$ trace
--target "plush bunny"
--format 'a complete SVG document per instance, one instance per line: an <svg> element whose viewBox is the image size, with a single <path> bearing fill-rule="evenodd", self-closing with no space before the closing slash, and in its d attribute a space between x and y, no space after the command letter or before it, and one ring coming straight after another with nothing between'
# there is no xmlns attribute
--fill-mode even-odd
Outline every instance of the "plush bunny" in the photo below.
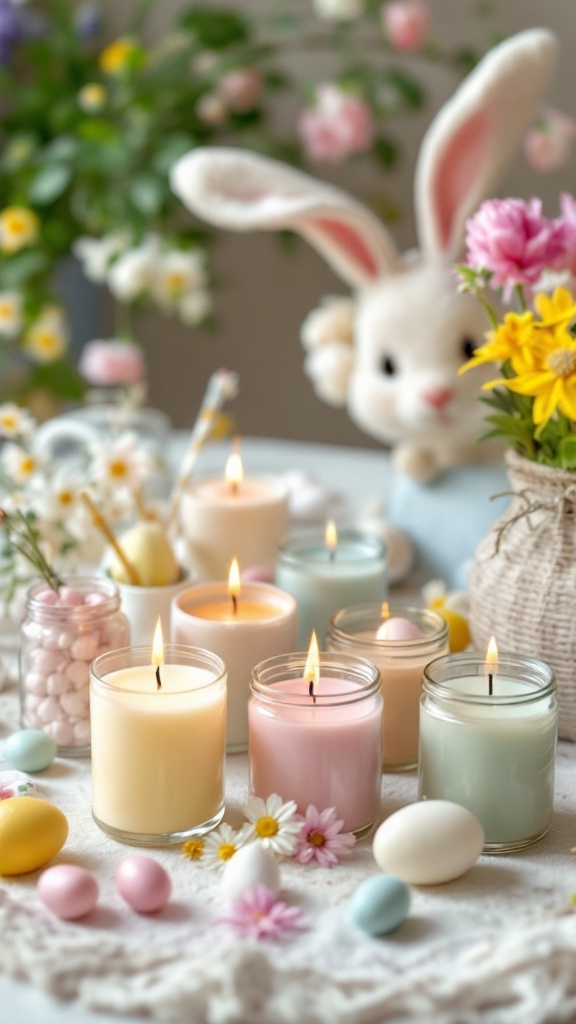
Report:
<svg viewBox="0 0 576 1024"><path fill-rule="evenodd" d="M395 465L418 480L431 479L442 469L494 455L494 448L474 443L483 431L484 409L477 399L481 372L457 377L458 368L483 341L487 320L476 298L458 293L453 266L462 245L466 218L497 185L512 159L549 79L558 47L552 32L534 28L510 38L489 52L439 112L424 138L416 169L415 202L420 251L400 257L390 235L372 212L340 190L279 163L240 149L199 148L181 158L172 169L172 188L190 210L215 225L240 231L290 229L300 234L320 252L339 276L356 290L355 302L345 299L329 300L304 323L303 339L308 351L306 366L321 397L333 404L346 404L352 420L368 434L395 447Z"/></svg>

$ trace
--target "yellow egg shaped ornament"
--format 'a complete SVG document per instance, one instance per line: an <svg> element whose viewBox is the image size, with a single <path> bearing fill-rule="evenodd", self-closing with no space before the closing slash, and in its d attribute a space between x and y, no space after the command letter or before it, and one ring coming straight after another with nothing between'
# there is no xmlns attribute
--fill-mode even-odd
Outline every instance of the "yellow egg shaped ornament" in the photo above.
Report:
<svg viewBox="0 0 576 1024"><path fill-rule="evenodd" d="M447 607L443 599L439 598L430 602L428 606L430 610L435 611L444 618L448 627L449 635L449 644L451 653L455 653L465 651L471 643L471 635L466 617L459 612Z"/></svg>
<svg viewBox="0 0 576 1024"><path fill-rule="evenodd" d="M0 802L0 875L8 876L24 874L40 868L54 857L65 844L68 834L68 822L64 814L55 806L43 800L31 797L23 799L13 797Z"/></svg>

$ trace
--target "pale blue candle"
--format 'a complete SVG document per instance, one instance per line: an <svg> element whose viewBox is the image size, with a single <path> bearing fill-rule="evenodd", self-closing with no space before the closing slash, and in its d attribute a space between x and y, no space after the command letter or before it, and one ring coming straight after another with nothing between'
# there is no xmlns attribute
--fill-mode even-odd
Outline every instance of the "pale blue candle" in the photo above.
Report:
<svg viewBox="0 0 576 1024"><path fill-rule="evenodd" d="M312 632L316 631L319 644L323 646L330 619L342 608L371 601L384 601L387 596L387 566L385 545L378 537L346 529L339 535L336 549L332 553L327 546L322 532L304 533L292 536L280 546L276 564L276 584L296 599L298 606L298 641L300 650L307 650Z"/></svg>

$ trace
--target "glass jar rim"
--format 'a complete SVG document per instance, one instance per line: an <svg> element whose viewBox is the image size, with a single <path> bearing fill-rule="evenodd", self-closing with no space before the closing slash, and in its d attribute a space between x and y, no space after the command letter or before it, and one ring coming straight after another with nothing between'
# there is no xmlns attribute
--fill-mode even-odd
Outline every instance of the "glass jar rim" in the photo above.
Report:
<svg viewBox="0 0 576 1024"><path fill-rule="evenodd" d="M199 668L213 669L216 674L204 683L185 690L163 692L163 700L193 691L203 691L222 682L226 678L227 670L225 662L217 654L202 648L173 644L167 644L163 646L164 664L168 665L173 664L179 665L184 662ZM90 666L90 675L105 692L117 692L117 687L107 682L102 673L102 666L107 662L119 661L124 663L108 669L108 673L126 668L155 668L152 659L154 646L147 644L120 648L105 653L97 657ZM142 688L126 691L132 694L149 694L151 690Z"/></svg>
<svg viewBox="0 0 576 1024"><path fill-rule="evenodd" d="M342 628L342 622L347 616L355 623L364 618L366 627L376 629L383 621L381 613L382 602L372 602L350 606L337 612L329 622L328 637L350 646L372 647L381 654L384 653L392 657L409 657L420 652L429 645L437 645L448 641L449 632L446 620L436 611L402 603L388 602L391 618L398 616L405 617L430 625L430 632L425 633L420 637L399 640L371 637L361 637Z"/></svg>
<svg viewBox="0 0 576 1024"><path fill-rule="evenodd" d="M454 703L474 704L482 706L495 705L499 706L525 704L538 701L556 692L556 677L552 667L538 658L499 651L497 664L494 675L502 674L511 675L515 682L528 688L523 692L515 694L484 693L472 694L463 693L450 685L450 680L460 678L465 675L486 678L485 657L477 652L463 652L445 655L435 659L424 667L422 687L424 695ZM444 676L445 670L454 667L454 673L439 680L434 678L435 673Z"/></svg>
<svg viewBox="0 0 576 1024"><path fill-rule="evenodd" d="M371 660L355 655L326 652L319 652L320 673L323 669L333 678L348 680L350 688L340 692L315 690L315 707L330 707L356 703L380 693L381 679L379 668ZM277 688L277 683L295 679L303 679L309 653L300 651L276 656L264 660L254 667L250 684L251 693L260 700L269 703L296 706L309 706L312 694L307 691L301 694ZM263 679L264 674L271 678Z"/></svg>
<svg viewBox="0 0 576 1024"><path fill-rule="evenodd" d="M292 533L280 540L277 547L279 560L288 564L298 565L307 564L310 559L306 557L307 551L317 549L322 552L326 550L323 531L316 529L306 529ZM376 558L386 559L387 547L383 540L374 534L348 528L338 529L338 543L345 541L352 541L366 546L366 551L353 559L355 563L367 563Z"/></svg>
<svg viewBox="0 0 576 1024"><path fill-rule="evenodd" d="M26 601L26 607L29 614L36 619L46 622L59 622L65 617L72 620L85 621L88 617L93 618L108 616L112 613L119 610L121 606L121 597L119 589L116 583L107 576L69 576L63 575L61 579L64 586L90 593L96 592L104 596L105 600L99 604L65 605L53 605L47 604L37 599L38 594L50 588L46 581L42 579L35 581L28 590Z"/></svg>

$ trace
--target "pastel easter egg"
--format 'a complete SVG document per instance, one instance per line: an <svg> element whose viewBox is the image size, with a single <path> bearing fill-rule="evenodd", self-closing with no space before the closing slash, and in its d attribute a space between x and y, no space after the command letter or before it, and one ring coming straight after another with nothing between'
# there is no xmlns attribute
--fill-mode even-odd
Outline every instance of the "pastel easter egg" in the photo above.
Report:
<svg viewBox="0 0 576 1024"><path fill-rule="evenodd" d="M84 597L82 593L74 587L68 586L61 586L58 592L59 600L60 605L64 607L77 607L84 604Z"/></svg>
<svg viewBox="0 0 576 1024"><path fill-rule="evenodd" d="M280 871L279 865L273 855L259 843L255 842L240 848L226 864L222 878L222 889L225 897L231 900L236 900L242 897L251 889L258 885L265 885L273 894L278 894L281 888Z"/></svg>
<svg viewBox="0 0 576 1024"><path fill-rule="evenodd" d="M14 733L5 741L3 751L6 762L13 768L25 772L36 772L44 770L53 762L57 752L57 745L43 730L25 729Z"/></svg>
<svg viewBox="0 0 576 1024"><path fill-rule="evenodd" d="M17 875L31 872L42 866L54 857L64 845L68 835L68 823L64 814L56 806L32 796L22 800L14 797L0 802L0 875Z"/></svg>
<svg viewBox="0 0 576 1024"><path fill-rule="evenodd" d="M160 910L168 901L171 891L171 881L166 871L157 861L150 857L136 855L125 858L117 868L115 878L118 891L120 895L131 908L140 913L150 913Z"/></svg>
<svg viewBox="0 0 576 1024"><path fill-rule="evenodd" d="M84 916L89 913L95 908L99 894L99 887L95 878L88 870L76 865L63 864L54 866L45 870L38 881L37 888L38 896L47 908L58 917L65 920L73 920Z"/></svg>
<svg viewBox="0 0 576 1024"><path fill-rule="evenodd" d="M33 781L28 778L24 773L16 770L0 771L0 800L8 799L12 797L37 796L37 788Z"/></svg>
<svg viewBox="0 0 576 1024"><path fill-rule="evenodd" d="M256 565L248 567L241 572L241 582L261 582L273 584L274 582L274 572L266 566Z"/></svg>
<svg viewBox="0 0 576 1024"><path fill-rule="evenodd" d="M394 641L403 641L422 638L422 632L420 628L410 620L403 617L392 617L385 620L376 632L376 639Z"/></svg>
<svg viewBox="0 0 576 1024"><path fill-rule="evenodd" d="M391 815L380 825L373 838L373 853L378 866L384 871L397 875L408 883L418 885L433 885L445 883L459 877L471 868L481 853L484 845L484 831L480 822L469 810L452 802L440 800L425 800L402 808Z"/></svg>
<svg viewBox="0 0 576 1024"><path fill-rule="evenodd" d="M402 924L408 913L411 900L411 894L408 885L401 879L392 875L386 875L369 878L362 882L354 892L349 905L349 915L354 924L371 936L379 936L392 931Z"/></svg>

